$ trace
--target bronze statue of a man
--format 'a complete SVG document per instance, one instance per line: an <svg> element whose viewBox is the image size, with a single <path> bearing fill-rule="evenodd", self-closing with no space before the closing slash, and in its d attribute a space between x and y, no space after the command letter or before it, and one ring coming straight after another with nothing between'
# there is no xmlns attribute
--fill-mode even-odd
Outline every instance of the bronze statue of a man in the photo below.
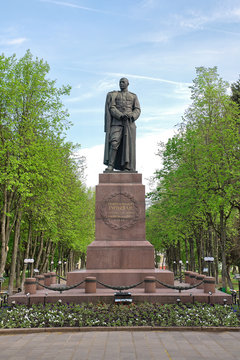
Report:
<svg viewBox="0 0 240 360"><path fill-rule="evenodd" d="M105 172L112 172L114 169L122 171L136 171L136 127L135 122L140 115L141 111L139 102L136 94L129 92L128 89L129 81L125 78L121 78L119 83L120 87L120 91L112 91L107 94L105 108L105 127L104 131L106 131L104 157L104 164L108 166Z"/></svg>

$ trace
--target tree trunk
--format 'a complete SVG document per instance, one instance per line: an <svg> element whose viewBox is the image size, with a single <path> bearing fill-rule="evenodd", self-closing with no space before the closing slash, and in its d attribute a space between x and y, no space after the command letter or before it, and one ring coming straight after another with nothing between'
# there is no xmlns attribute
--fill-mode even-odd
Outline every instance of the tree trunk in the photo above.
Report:
<svg viewBox="0 0 240 360"><path fill-rule="evenodd" d="M218 272L219 264L218 260L219 256L219 248L218 237L216 232L214 232L213 237L214 246L213 248L214 254L213 252L214 260L214 266L216 282L218 285L219 281L219 270Z"/></svg>
<svg viewBox="0 0 240 360"><path fill-rule="evenodd" d="M194 234L196 246L197 255L198 263L198 272L201 273L202 265L201 249L202 237L202 233L201 231L199 235L195 230L194 233Z"/></svg>
<svg viewBox="0 0 240 360"><path fill-rule="evenodd" d="M189 238L189 242L190 258L190 269L191 271L195 271L195 260L194 247L194 243L192 238Z"/></svg>
<svg viewBox="0 0 240 360"><path fill-rule="evenodd" d="M31 257L32 258L33 258L34 260L37 249L38 242L39 236L39 235L36 234L34 238L34 240L32 240L31 252L30 250L29 253Z"/></svg>
<svg viewBox="0 0 240 360"><path fill-rule="evenodd" d="M2 277L4 272L6 261L8 249L8 240L6 234L6 222L7 202L7 193L6 189L4 189L3 194L3 205L1 217L1 251L0 270L0 277Z"/></svg>
<svg viewBox="0 0 240 360"><path fill-rule="evenodd" d="M85 253L81 253L80 260L81 258L81 269L84 269L86 266L86 254Z"/></svg>
<svg viewBox="0 0 240 360"><path fill-rule="evenodd" d="M220 246L221 250L222 268L222 287L226 289L227 287L227 274L226 255L226 219L224 219L224 212L222 207L220 210Z"/></svg>
<svg viewBox="0 0 240 360"><path fill-rule="evenodd" d="M3 275L5 269L8 251L8 245L11 233L15 224L17 215L18 213L18 201L15 205L15 212L16 213L12 214L12 208L15 201L16 196L16 192L11 191L11 192L7 191L6 187L4 187L3 190L3 201L1 215L0 223L1 225L1 231L0 238L1 246L0 269L0 276L4 276ZM12 224L10 224L10 214L14 216L12 222Z"/></svg>
<svg viewBox="0 0 240 360"><path fill-rule="evenodd" d="M42 260L42 263L39 268L39 272L42 273L47 272L49 263L49 256L51 252L52 244L51 240L48 240L47 244L46 245L46 250L44 252Z"/></svg>
<svg viewBox="0 0 240 360"><path fill-rule="evenodd" d="M29 258L30 248L32 241L32 223L30 219L29 219L28 236L26 248L25 250L24 259L28 259ZM28 265L23 262L22 280L21 284L22 290L24 285L24 284L26 276L27 266Z"/></svg>
<svg viewBox="0 0 240 360"><path fill-rule="evenodd" d="M40 236L40 244L39 246L37 258L35 264L35 266L38 270L40 261L42 255L43 247L44 239L44 235L43 231L41 231Z"/></svg>
<svg viewBox="0 0 240 360"><path fill-rule="evenodd" d="M20 229L22 212L20 211L19 210L17 217L15 225L14 238L12 255L10 271L9 283L8 292L9 290L9 295L12 295L13 291L14 282L15 278L16 264L17 255L18 251L18 247L20 235Z"/></svg>
<svg viewBox="0 0 240 360"><path fill-rule="evenodd" d="M16 266L16 288L20 288L21 284L21 255L18 247L17 259Z"/></svg>
<svg viewBox="0 0 240 360"><path fill-rule="evenodd" d="M188 246L187 242L187 238L186 236L184 240L185 250L185 257L186 261L189 261Z"/></svg>
<svg viewBox="0 0 240 360"><path fill-rule="evenodd" d="M211 226L209 225L208 231L209 245L209 250L208 255L215 258L214 250L213 245L213 230ZM215 276L215 265L214 260L211 264L211 272L210 276L216 277Z"/></svg>
<svg viewBox="0 0 240 360"><path fill-rule="evenodd" d="M232 280L231 282L230 271L230 266L228 263L227 268L227 280L229 288L231 289L235 288L233 286Z"/></svg>

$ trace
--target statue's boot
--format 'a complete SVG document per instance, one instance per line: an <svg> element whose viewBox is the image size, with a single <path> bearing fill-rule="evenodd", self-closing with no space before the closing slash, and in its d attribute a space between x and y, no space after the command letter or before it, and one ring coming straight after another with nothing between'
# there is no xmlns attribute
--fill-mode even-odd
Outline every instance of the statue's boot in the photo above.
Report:
<svg viewBox="0 0 240 360"><path fill-rule="evenodd" d="M106 169L107 172L112 172L114 168L115 158L116 158L117 150L116 150L112 148L110 150L109 163L107 168Z"/></svg>
<svg viewBox="0 0 240 360"><path fill-rule="evenodd" d="M124 171L128 172L126 171L131 171L131 169L129 163L125 163L124 170Z"/></svg>

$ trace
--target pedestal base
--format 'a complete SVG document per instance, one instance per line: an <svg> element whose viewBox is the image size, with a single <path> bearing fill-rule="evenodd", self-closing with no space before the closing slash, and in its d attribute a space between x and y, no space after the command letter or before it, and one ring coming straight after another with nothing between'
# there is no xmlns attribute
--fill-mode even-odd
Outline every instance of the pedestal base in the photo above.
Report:
<svg viewBox="0 0 240 360"><path fill-rule="evenodd" d="M101 282L107 285L116 286L128 286L136 284L144 280L145 277L149 276L153 276L160 281L169 285L174 285L174 276L173 272L167 270L153 269L124 269L119 269L99 270L93 269L91 270L78 270L71 272L67 273L67 284L68 286L76 284L80 282L89 276L93 276L97 278ZM161 284L156 283L157 288L162 288ZM103 288L103 286L97 283L97 288ZM145 284L142 284L137 287L139 288L143 288ZM84 287L84 284L78 287Z"/></svg>
<svg viewBox="0 0 240 360"><path fill-rule="evenodd" d="M88 246L87 251L87 264L86 266L87 270L98 269L107 269L105 270L114 269L152 269L154 262L154 249L152 245L147 241L138 241L95 241Z"/></svg>

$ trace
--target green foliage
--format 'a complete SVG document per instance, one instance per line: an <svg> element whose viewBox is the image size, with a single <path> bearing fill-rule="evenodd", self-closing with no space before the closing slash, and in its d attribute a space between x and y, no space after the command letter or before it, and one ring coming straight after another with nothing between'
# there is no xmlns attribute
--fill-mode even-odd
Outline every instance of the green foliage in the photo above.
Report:
<svg viewBox="0 0 240 360"><path fill-rule="evenodd" d="M184 114L183 121L176 135L168 141L164 148L160 150L163 162L163 169L156 173L157 189L150 195L154 203L154 208L158 207L159 218L163 241L168 237L171 244L174 240L185 240L195 238L197 247L199 242L198 256L206 256L209 251L213 253L212 244L200 244L201 240L199 230L203 233L215 231L217 235L221 249L221 260L223 264L223 272L226 266L227 239L231 232L228 224L233 224L231 216L235 215L234 208L239 207L240 180L239 176L240 156L239 110L237 104L233 102L227 92L229 85L221 79L217 73L217 67L209 68L199 67L197 71L197 76L191 87L191 94L192 103ZM154 214L155 210L148 210ZM210 241L207 234L206 241ZM205 249L205 254L201 253Z"/></svg>
<svg viewBox="0 0 240 360"><path fill-rule="evenodd" d="M15 55L10 57L0 56L0 198L1 247L0 274L3 270L7 261L6 254L10 248L10 254L9 258L12 264L18 253L19 261L23 261L24 256L39 258L38 262L45 261L44 256L54 255L46 253L50 243L55 250L54 244L59 244L70 250L85 252L87 244L93 240L94 226L94 195L83 185L84 167L84 158L76 158L78 148L72 144L65 142L65 132L69 128L68 113L63 104L61 98L70 94L70 86L57 87L56 81L48 78L50 68L48 64L41 59L34 59L29 49L24 56L18 60ZM20 223L19 236L13 236L16 231L17 218Z"/></svg>
<svg viewBox="0 0 240 360"><path fill-rule="evenodd" d="M3 54L0 58L0 88L1 92L0 101L0 162L2 170L0 177L0 184L5 185L9 191L17 188L19 194L24 197L31 196L31 185L34 180L41 179L45 174L47 168L44 157L41 157L41 151L46 151L46 141L50 141L62 136L63 132L68 126L67 120L68 114L60 100L60 96L70 94L70 87L64 87L57 89L55 81L50 81L46 77L50 69L48 64L39 59L33 60L32 54L28 51L18 62L14 55L6 59Z"/></svg>
<svg viewBox="0 0 240 360"><path fill-rule="evenodd" d="M0 328L19 328L66 327L96 327L101 326L105 327L132 326L157 326L168 327L175 326L208 327L212 326L217 327L221 326L232 327L238 327L240 323L236 310L229 306L200 304L173 305L167 304L163 305L146 303L137 305L133 304L129 306L124 305L100 304L96 305L90 304L72 305L65 305L60 304L33 305L30 308L23 305L1 310Z"/></svg>
<svg viewBox="0 0 240 360"><path fill-rule="evenodd" d="M238 81L232 84L231 83L231 88L232 94L231 99L240 106L240 78Z"/></svg>

